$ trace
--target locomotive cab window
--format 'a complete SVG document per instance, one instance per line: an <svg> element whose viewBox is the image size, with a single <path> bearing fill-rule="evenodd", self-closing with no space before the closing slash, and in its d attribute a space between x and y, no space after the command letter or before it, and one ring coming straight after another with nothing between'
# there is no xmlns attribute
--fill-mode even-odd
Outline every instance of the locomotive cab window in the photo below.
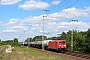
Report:
<svg viewBox="0 0 90 60"><path fill-rule="evenodd" d="M65 41L61 41L63 42L59 42L59 44L65 44Z"/></svg>

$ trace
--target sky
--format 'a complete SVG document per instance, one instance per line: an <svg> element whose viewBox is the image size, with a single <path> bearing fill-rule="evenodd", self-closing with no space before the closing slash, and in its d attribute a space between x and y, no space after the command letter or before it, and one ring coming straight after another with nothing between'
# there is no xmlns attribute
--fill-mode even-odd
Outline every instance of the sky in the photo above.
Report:
<svg viewBox="0 0 90 60"><path fill-rule="evenodd" d="M57 36L57 35L63 33L61 32L66 32L73 29L79 31L87 31L90 27L90 0L0 0L0 39L3 40L11 40L18 37L19 41L23 41L27 38L30 37L34 38L33 37L42 35L43 31L44 30L44 35L48 37ZM44 25L43 23L44 20ZM44 29L43 28L44 26Z"/></svg>

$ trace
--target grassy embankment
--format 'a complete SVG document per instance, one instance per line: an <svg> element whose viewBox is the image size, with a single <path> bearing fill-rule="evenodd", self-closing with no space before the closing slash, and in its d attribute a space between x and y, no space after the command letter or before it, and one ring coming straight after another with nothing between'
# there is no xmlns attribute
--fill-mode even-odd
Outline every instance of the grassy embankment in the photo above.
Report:
<svg viewBox="0 0 90 60"><path fill-rule="evenodd" d="M5 48L3 51L0 55L0 60L72 60L70 58L62 56L60 56L53 54L52 53L43 51L43 52L39 50L36 50L32 48L20 47L14 47L13 52L11 53L5 53ZM3 47L0 47L1 50Z"/></svg>

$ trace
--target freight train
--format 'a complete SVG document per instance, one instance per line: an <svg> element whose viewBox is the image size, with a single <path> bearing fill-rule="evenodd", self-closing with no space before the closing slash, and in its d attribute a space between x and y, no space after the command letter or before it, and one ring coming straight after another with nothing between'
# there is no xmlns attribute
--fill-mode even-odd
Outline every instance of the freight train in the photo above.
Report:
<svg viewBox="0 0 90 60"><path fill-rule="evenodd" d="M43 44L44 49L50 49L55 50L60 52L64 51L62 52L66 51L67 46L66 45L66 40L44 40L43 42L41 41L29 42L22 43L20 44L26 46L31 47L42 48L42 42Z"/></svg>

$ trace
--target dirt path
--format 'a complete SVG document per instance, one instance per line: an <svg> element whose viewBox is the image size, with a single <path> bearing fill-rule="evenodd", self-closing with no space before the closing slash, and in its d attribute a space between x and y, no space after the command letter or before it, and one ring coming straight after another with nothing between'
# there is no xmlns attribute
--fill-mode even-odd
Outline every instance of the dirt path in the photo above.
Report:
<svg viewBox="0 0 90 60"><path fill-rule="evenodd" d="M6 45L9 47L6 49L6 53L11 53L13 48L15 48L10 46L12 45Z"/></svg>

